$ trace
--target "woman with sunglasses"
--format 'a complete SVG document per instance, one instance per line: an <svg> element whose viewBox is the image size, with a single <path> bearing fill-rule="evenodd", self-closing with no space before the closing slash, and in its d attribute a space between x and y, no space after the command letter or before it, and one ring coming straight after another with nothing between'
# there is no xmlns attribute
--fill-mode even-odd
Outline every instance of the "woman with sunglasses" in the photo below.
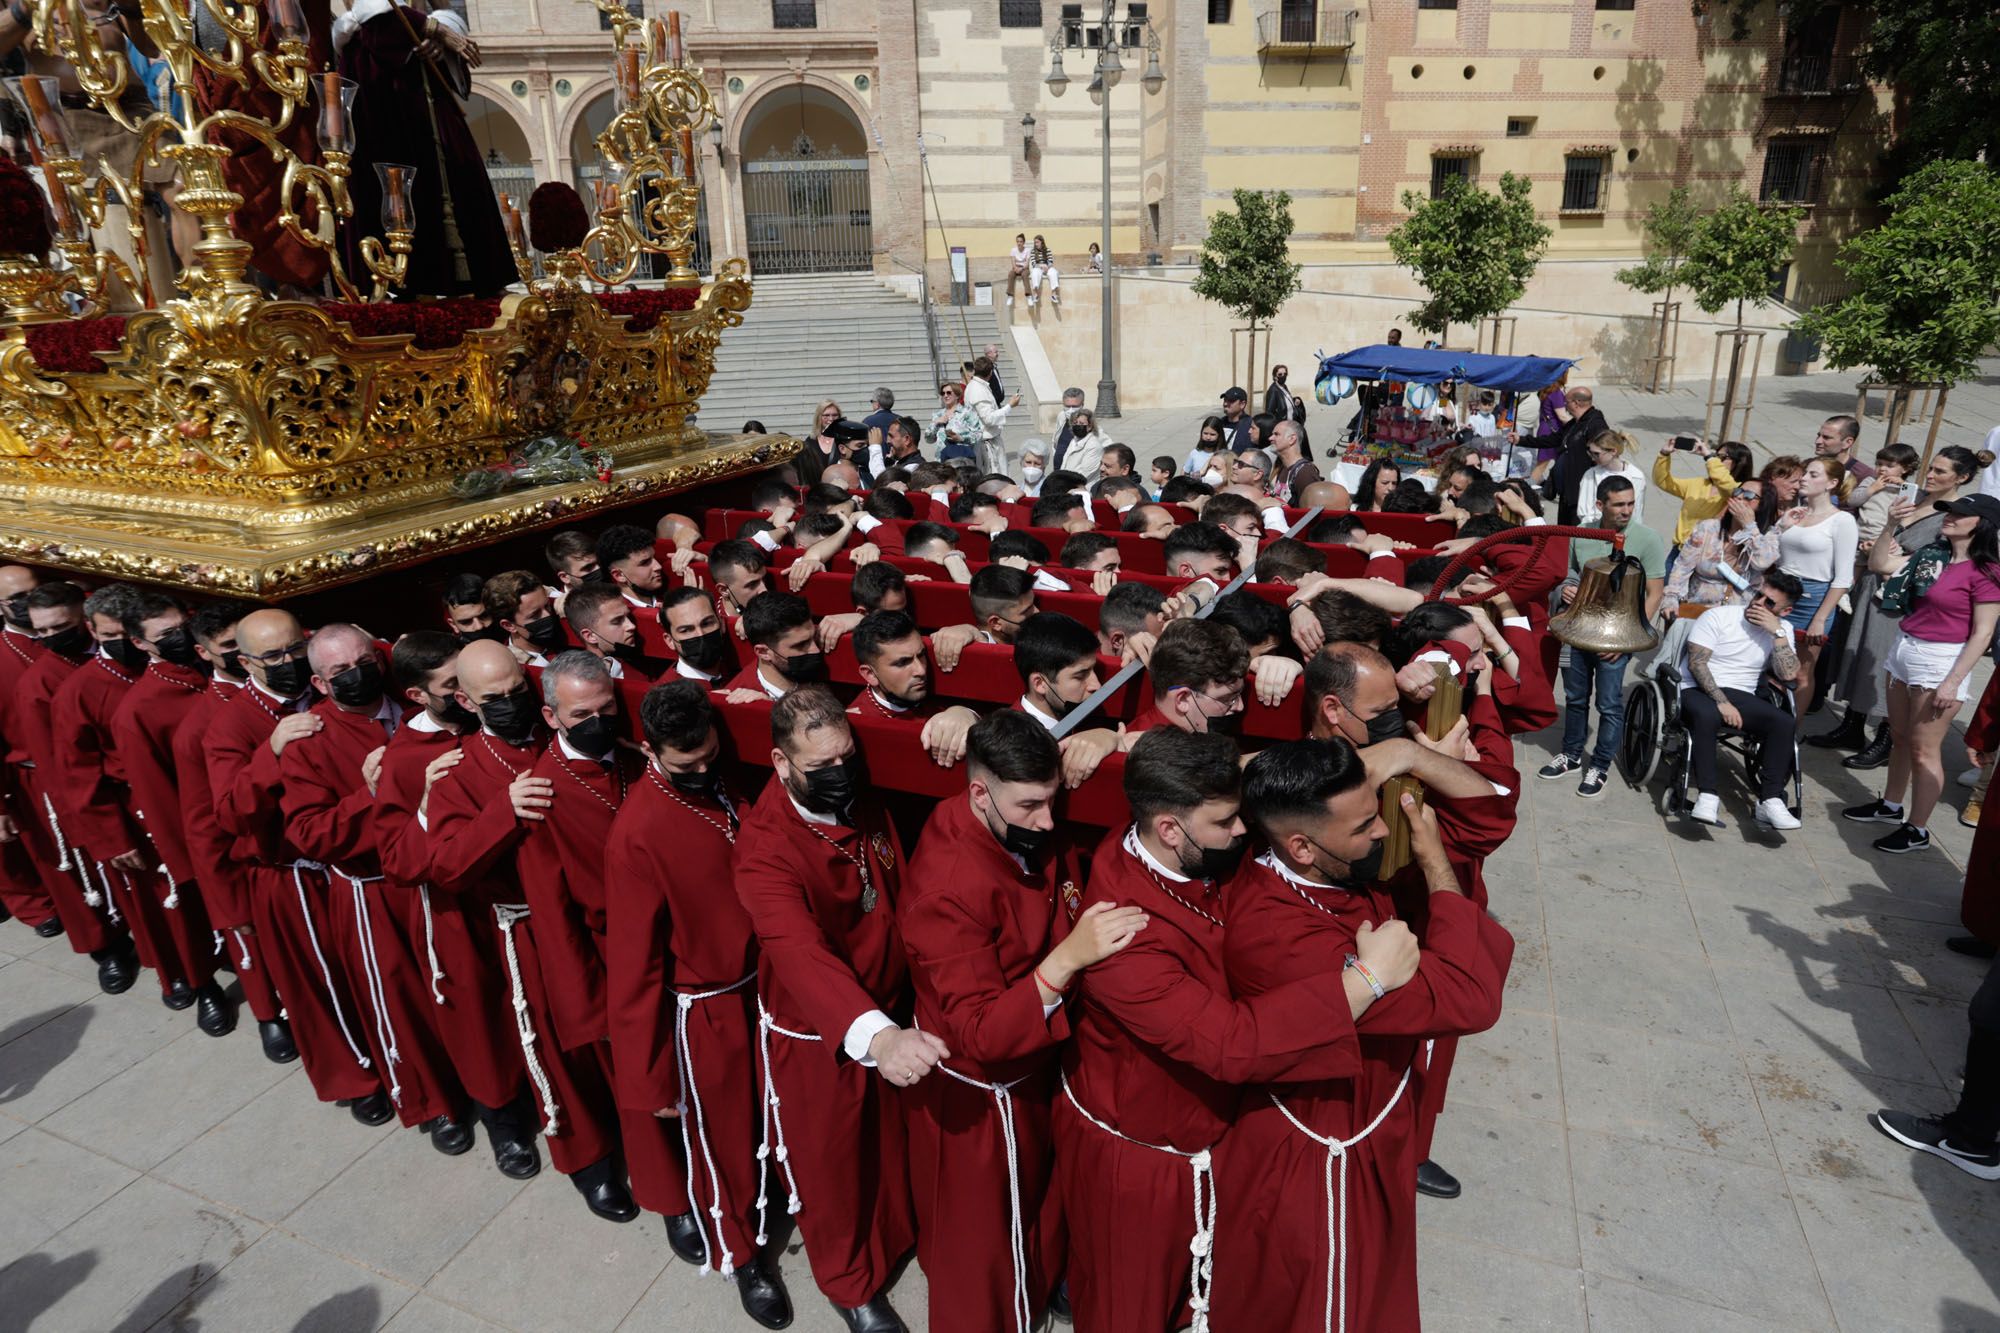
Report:
<svg viewBox="0 0 2000 1333"><path fill-rule="evenodd" d="M1991 647L2000 619L2000 498L1981 494L1962 497L1942 505L1941 541L1896 562L1891 574L1909 580L1906 611L1886 664L1892 749L1882 799L1843 810L1843 817L1853 822L1897 824L1896 829L1872 843L1877 850L1896 855L1926 849L1931 845L1928 823L1944 786L1942 742L1970 693L1970 671ZM1911 799L1907 810L1902 803L1907 788Z"/></svg>
<svg viewBox="0 0 2000 1333"><path fill-rule="evenodd" d="M1663 596L1663 607L1670 608L1682 603L1716 606L1743 605L1750 601L1779 557L1779 533L1759 526L1757 516L1765 485L1760 479L1750 478L1736 483L1719 516L1702 519L1690 531L1671 570Z"/></svg>

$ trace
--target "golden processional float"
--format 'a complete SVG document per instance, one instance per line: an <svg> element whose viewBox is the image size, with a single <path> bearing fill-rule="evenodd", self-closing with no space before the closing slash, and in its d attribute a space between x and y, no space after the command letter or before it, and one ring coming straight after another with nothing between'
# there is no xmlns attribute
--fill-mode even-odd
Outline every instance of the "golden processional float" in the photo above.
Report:
<svg viewBox="0 0 2000 1333"><path fill-rule="evenodd" d="M565 185L576 226L533 256L514 201L499 201L522 284L501 299L378 304L401 279L412 247L411 167L382 166L384 241L360 246L368 275L344 272L336 240L353 215L348 193L353 85L336 74L311 72L298 0L141 0L144 27L171 73L171 95L141 120L120 105L132 72L122 52L104 47L80 0L33 0L35 40L68 60L88 98L140 139L131 178L78 158L53 80L8 80L8 91L30 120L60 271L35 254L0 252L0 558L218 593L282 599L771 466L799 450L788 437L710 435L689 422L710 379L721 333L740 324L752 297L745 264L728 259L707 284L691 267L699 195L693 146L717 116L713 97L683 48L679 14L640 20L616 0L592 0L612 26L619 108L596 144L607 168L593 224ZM243 199L224 180L225 130L249 137L282 164L283 231L327 256L345 305L270 299L246 278L252 248L231 227ZM145 242L134 206L137 274L89 241L113 194L137 205L147 167L174 171L174 206L198 220L201 236L176 280L181 295L120 320L103 315L114 279L147 293ZM275 94L276 119L200 107L197 71ZM592 294L628 281L646 255L665 255L672 270L657 290ZM320 162L301 161L281 137L298 115L312 115Z"/></svg>

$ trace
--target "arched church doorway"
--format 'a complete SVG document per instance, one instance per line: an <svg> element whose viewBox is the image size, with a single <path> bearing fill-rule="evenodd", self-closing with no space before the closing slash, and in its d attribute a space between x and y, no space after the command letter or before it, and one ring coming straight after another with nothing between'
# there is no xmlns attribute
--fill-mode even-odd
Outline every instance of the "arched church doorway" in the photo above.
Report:
<svg viewBox="0 0 2000 1333"><path fill-rule="evenodd" d="M866 130L839 96L809 83L776 87L746 110L741 140L741 181L750 265L756 273L808 273L870 270L874 261Z"/></svg>

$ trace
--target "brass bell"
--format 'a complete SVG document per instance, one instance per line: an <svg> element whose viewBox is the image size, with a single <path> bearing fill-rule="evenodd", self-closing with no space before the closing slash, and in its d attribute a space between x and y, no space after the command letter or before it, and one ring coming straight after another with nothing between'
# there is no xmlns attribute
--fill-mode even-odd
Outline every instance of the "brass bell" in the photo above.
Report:
<svg viewBox="0 0 2000 1333"><path fill-rule="evenodd" d="M1657 647L1659 636L1648 624L1644 606L1646 580L1641 562L1634 557L1616 554L1589 560L1583 567L1576 596L1569 606L1549 620L1548 629L1557 639L1575 649L1600 654L1632 654Z"/></svg>

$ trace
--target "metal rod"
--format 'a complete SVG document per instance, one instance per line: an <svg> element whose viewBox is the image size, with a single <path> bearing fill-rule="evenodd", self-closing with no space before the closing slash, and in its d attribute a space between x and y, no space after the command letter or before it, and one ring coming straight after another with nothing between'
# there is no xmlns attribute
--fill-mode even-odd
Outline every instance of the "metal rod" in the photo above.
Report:
<svg viewBox="0 0 2000 1333"><path fill-rule="evenodd" d="M1106 0L1105 17L1100 33L1098 80L1102 86L1101 109L1101 184L1102 194L1101 249L1104 261L1102 281L1100 321L1101 367L1095 414L1096 419L1121 417L1113 363L1115 268L1112 253L1111 216L1111 107L1113 88L1102 72L1104 50L1114 49L1118 39L1113 22L1114 0Z"/></svg>

